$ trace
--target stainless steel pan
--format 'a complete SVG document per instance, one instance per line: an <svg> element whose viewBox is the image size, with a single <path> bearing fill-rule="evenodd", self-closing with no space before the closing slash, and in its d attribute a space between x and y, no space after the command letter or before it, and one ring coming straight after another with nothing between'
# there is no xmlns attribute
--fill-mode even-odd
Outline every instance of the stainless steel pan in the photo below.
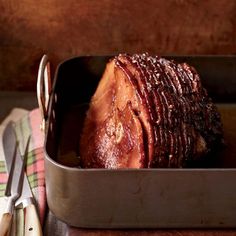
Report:
<svg viewBox="0 0 236 236"><path fill-rule="evenodd" d="M226 148L220 153L213 154L214 164L204 168L190 169L144 169L136 170L132 169L116 170L94 169L78 169L78 140L87 106L107 63L109 56L83 57L73 58L65 61L58 66L53 82L52 91L50 90L48 58L44 56L40 64L38 82L38 98L44 121L42 126L45 130L45 160L47 199L50 210L61 220L72 226L94 228L183 228L236 227L236 148L234 144L236 129L236 56L205 56L173 57L178 61L185 61L197 68L206 87L221 111L225 128Z"/></svg>

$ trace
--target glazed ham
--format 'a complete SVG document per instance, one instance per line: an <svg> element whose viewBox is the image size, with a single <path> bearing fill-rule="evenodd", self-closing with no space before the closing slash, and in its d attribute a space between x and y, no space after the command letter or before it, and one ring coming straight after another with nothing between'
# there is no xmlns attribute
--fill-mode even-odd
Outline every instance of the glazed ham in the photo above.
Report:
<svg viewBox="0 0 236 236"><path fill-rule="evenodd" d="M119 55L108 63L103 76L91 100L89 109L86 116L80 141L80 151L82 168L108 168L112 169L125 168L155 168L178 167L186 167L189 162L203 159L209 151L222 142L222 125L219 114L204 88L202 87L200 79L195 69L185 63L180 64L158 57L152 57L147 54L136 55Z"/></svg>

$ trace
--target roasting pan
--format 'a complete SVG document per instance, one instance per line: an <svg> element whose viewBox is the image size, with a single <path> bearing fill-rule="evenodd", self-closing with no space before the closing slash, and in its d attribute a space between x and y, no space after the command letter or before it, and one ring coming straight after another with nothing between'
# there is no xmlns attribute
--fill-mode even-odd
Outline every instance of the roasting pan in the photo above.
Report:
<svg viewBox="0 0 236 236"><path fill-rule="evenodd" d="M208 166L185 169L127 169L117 170L95 169L79 169L78 148L79 136L88 104L108 61L111 56L86 56L69 59L63 62L58 66L54 76L52 90L51 85L48 58L46 54L41 60L38 77L37 90L39 104L42 114L42 128L45 132L45 155L46 189L48 205L50 209L59 219L72 226L92 228L217 228L236 227L236 147L235 143L236 139L236 56L167 56L181 62L186 62L195 67L200 74L203 83L213 100L217 105L222 116L225 135L225 148L211 155L215 161Z"/></svg>

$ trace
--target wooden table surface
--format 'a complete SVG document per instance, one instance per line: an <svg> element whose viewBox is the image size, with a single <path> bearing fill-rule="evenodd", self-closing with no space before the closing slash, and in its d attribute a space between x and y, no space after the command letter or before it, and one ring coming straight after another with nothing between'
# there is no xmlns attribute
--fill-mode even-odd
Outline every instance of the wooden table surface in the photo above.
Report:
<svg viewBox="0 0 236 236"><path fill-rule="evenodd" d="M236 236L236 230L230 229L225 229L221 230L217 229L206 229L202 230L196 229L190 229L184 230L186 229L160 230L107 230L85 229L75 229L73 228L67 229L68 227L63 223L55 219L50 220L51 225L55 225L52 233L51 230L47 235L47 236L51 235L60 236L64 235L66 230L68 236L121 236L125 235L130 236L138 235L149 236ZM13 107L19 107L23 108L30 109L37 107L35 93L11 92L0 92L0 107L1 105L0 114L0 121L2 121L4 117L8 114Z"/></svg>
<svg viewBox="0 0 236 236"><path fill-rule="evenodd" d="M230 230L122 230L76 230L75 232L70 234L70 236L123 236L125 235L128 236L142 235L143 236L234 236L236 235L236 231Z"/></svg>

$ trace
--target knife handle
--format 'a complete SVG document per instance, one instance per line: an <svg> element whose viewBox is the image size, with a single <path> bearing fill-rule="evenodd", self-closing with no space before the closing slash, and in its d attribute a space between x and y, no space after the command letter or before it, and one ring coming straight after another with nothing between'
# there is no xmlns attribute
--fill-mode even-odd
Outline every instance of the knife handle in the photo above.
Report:
<svg viewBox="0 0 236 236"><path fill-rule="evenodd" d="M0 236L7 236L11 228L12 214L10 213L4 213L2 216L0 223Z"/></svg>
<svg viewBox="0 0 236 236"><path fill-rule="evenodd" d="M35 205L33 204L29 204L25 209L25 236L43 236L41 225L39 220Z"/></svg>

